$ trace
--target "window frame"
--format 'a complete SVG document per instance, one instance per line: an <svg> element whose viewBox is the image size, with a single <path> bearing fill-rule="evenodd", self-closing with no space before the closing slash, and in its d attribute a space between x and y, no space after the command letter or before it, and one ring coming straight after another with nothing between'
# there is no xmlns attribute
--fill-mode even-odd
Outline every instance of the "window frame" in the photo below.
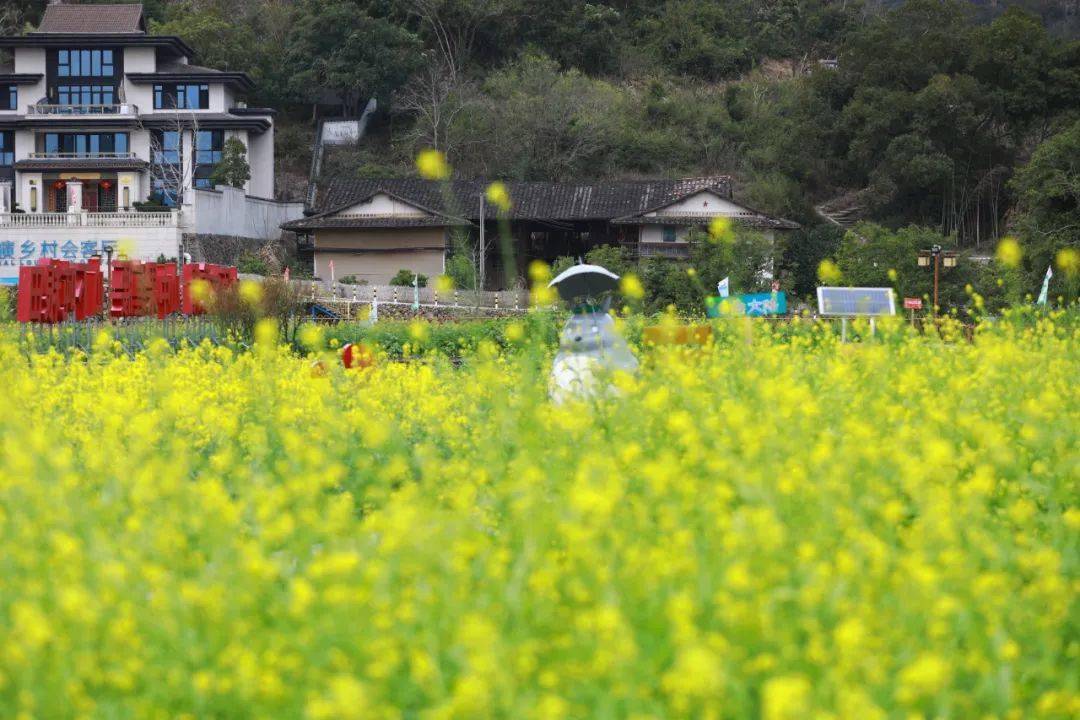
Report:
<svg viewBox="0 0 1080 720"><path fill-rule="evenodd" d="M14 165L15 146L14 148L15 138L14 131L8 130L0 130L0 167L9 167Z"/></svg>
<svg viewBox="0 0 1080 720"><path fill-rule="evenodd" d="M663 243L672 243L677 242L677 228L673 225L661 225L661 238Z"/></svg>
<svg viewBox="0 0 1080 720"><path fill-rule="evenodd" d="M18 87L15 83L8 85L0 85L0 100L4 100L4 104L0 105L0 111L13 111L18 109Z"/></svg>
<svg viewBox="0 0 1080 720"><path fill-rule="evenodd" d="M155 110L208 110L210 103L210 87L208 83L155 83L153 89ZM191 100L195 101L196 106L192 106Z"/></svg>
<svg viewBox="0 0 1080 720"><path fill-rule="evenodd" d="M117 78L116 50L109 48L74 48L70 47L57 50L57 78Z"/></svg>

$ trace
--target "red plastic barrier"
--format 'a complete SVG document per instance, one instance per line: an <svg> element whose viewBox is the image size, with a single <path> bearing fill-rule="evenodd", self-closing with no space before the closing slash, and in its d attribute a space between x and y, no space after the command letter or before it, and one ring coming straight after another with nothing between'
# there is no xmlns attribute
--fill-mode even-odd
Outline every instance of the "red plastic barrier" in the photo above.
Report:
<svg viewBox="0 0 1080 720"><path fill-rule="evenodd" d="M56 314L54 306L55 298L53 284L54 274L51 267L25 266L19 269L19 280L17 302L17 320L22 323L52 323Z"/></svg>
<svg viewBox="0 0 1080 720"><path fill-rule="evenodd" d="M179 278L176 271L176 266L171 263L158 263L150 265L153 287L153 303L158 319L163 319L169 315L178 313L181 307Z"/></svg>
<svg viewBox="0 0 1080 720"><path fill-rule="evenodd" d="M142 317L150 314L153 297L152 279L146 265L138 261L115 261L112 268L110 296L111 300L110 316L114 318L133 317Z"/></svg>
<svg viewBox="0 0 1080 720"><path fill-rule="evenodd" d="M185 264L183 276L183 298L182 309L184 314L191 315L197 315L206 313L206 308L200 300L192 296L192 287L197 282L208 282L211 292L215 293L228 288L238 281L238 271L236 267L229 267L205 263Z"/></svg>
<svg viewBox="0 0 1080 720"><path fill-rule="evenodd" d="M75 271L75 320L80 321L100 315L102 311L104 302L104 276L99 260L74 265Z"/></svg>

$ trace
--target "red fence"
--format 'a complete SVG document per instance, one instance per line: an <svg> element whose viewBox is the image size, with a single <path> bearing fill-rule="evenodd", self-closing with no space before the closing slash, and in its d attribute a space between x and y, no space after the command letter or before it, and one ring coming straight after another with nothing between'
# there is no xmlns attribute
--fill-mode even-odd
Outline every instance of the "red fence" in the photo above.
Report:
<svg viewBox="0 0 1080 720"><path fill-rule="evenodd" d="M181 311L189 315L205 313L206 308L191 295L193 283L206 281L213 292L228 288L238 280L237 268L208 264L188 265L184 267L183 285L173 263L147 263L125 260L112 263L108 315L113 318L130 318L154 315L161 319ZM20 267L17 307L18 322L55 324L71 319L79 321L102 315L104 307L104 274L99 260L82 263L43 258L37 266Z"/></svg>

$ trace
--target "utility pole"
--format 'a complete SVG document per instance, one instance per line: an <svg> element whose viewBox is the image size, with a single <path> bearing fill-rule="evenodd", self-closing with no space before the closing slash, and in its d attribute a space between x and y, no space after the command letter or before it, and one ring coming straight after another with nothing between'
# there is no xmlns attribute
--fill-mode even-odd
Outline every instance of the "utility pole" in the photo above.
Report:
<svg viewBox="0 0 1080 720"><path fill-rule="evenodd" d="M479 242L477 250L477 254L476 275L474 281L477 290L483 290L485 283L485 247L485 194L482 190L480 193L480 207L479 220L480 224L479 235Z"/></svg>

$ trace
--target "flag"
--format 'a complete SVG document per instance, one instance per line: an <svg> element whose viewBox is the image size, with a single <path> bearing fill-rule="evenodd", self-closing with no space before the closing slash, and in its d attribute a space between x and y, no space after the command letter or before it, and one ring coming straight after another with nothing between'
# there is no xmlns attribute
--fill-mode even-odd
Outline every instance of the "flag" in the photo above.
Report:
<svg viewBox="0 0 1080 720"><path fill-rule="evenodd" d="M329 264L329 269L331 276L331 284L335 283L335 278L334 261L330 259Z"/></svg>
<svg viewBox="0 0 1080 720"><path fill-rule="evenodd" d="M728 298L730 293L729 277L726 277L718 283L718 293L721 298Z"/></svg>
<svg viewBox="0 0 1080 720"><path fill-rule="evenodd" d="M1048 266L1047 270L1037 304L1042 305L1046 305L1048 301L1048 297L1049 283L1053 275L1052 266Z"/></svg>

